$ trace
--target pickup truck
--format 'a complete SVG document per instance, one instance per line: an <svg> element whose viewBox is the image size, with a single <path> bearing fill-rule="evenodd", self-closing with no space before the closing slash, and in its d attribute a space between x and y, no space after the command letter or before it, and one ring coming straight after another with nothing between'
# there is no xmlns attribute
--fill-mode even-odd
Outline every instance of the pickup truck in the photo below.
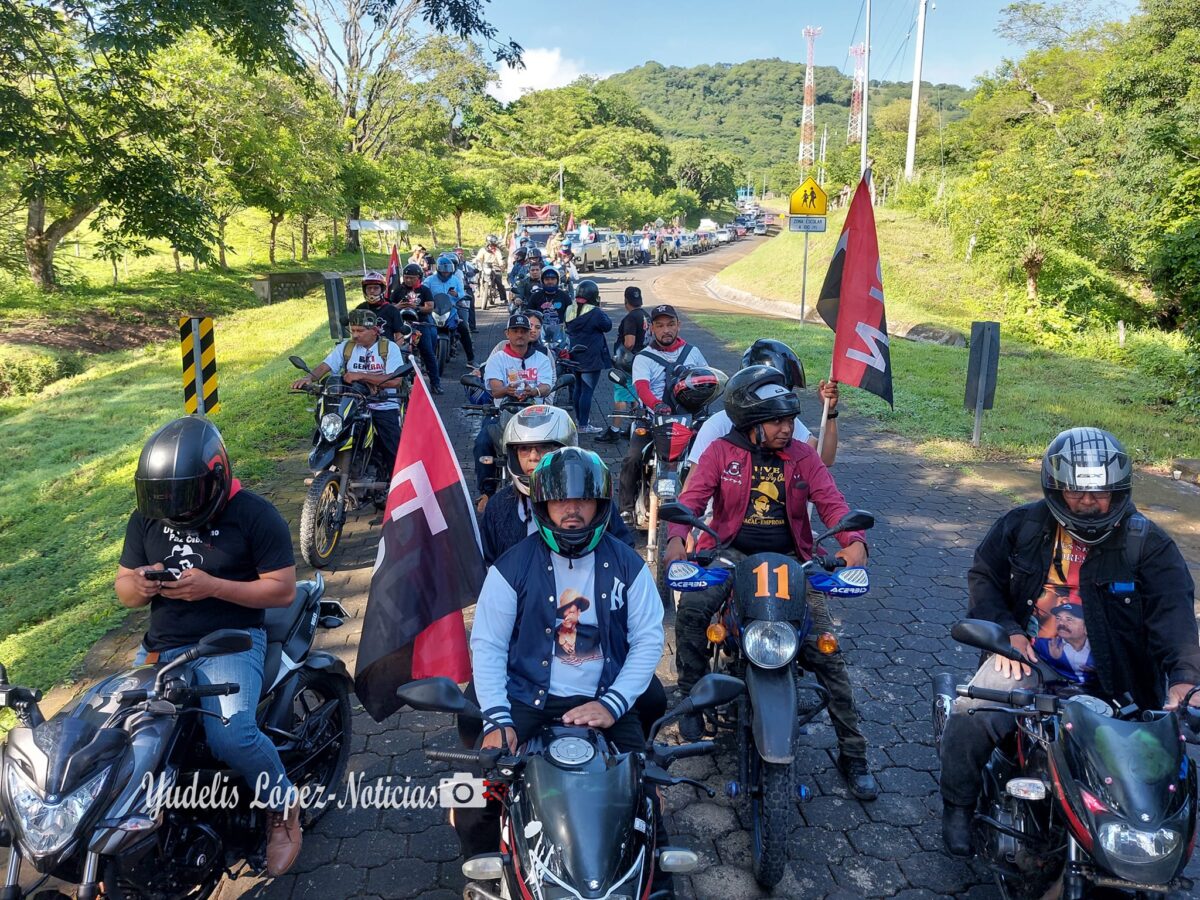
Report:
<svg viewBox="0 0 1200 900"><path fill-rule="evenodd" d="M616 267L620 263L619 254L619 246L612 232L591 230L589 234L592 239L585 243L580 240L578 231L568 232L563 238L570 241L576 267L581 271L594 271L600 265L607 269Z"/></svg>

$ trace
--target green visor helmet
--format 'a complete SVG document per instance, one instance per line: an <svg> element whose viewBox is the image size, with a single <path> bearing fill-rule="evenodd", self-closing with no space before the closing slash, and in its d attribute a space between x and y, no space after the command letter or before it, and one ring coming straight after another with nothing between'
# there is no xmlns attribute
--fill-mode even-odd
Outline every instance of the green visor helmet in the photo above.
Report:
<svg viewBox="0 0 1200 900"><path fill-rule="evenodd" d="M596 453L576 447L565 447L542 457L530 478L530 501L538 532L552 551L568 558L577 558L592 552L600 541L608 525L612 506L612 487L609 469ZM596 501L596 511L591 521L576 528L563 528L554 524L548 513L549 500L591 499Z"/></svg>

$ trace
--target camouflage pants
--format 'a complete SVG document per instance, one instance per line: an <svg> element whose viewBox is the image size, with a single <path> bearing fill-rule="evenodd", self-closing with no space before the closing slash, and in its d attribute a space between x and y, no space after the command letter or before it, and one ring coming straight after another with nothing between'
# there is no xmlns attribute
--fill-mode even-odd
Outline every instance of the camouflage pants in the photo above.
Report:
<svg viewBox="0 0 1200 900"><path fill-rule="evenodd" d="M807 595L812 621L812 627L801 649L799 657L802 664L830 694L828 712L837 737L841 755L849 759L867 759L867 741L859 726L859 717L845 659L840 648L832 654L823 654L817 649L816 640L822 633L835 632L824 595L809 590ZM685 695L708 670L711 656L705 630L733 587L731 582L699 592L681 592L676 621L678 686ZM736 564L746 555L731 549L723 554Z"/></svg>

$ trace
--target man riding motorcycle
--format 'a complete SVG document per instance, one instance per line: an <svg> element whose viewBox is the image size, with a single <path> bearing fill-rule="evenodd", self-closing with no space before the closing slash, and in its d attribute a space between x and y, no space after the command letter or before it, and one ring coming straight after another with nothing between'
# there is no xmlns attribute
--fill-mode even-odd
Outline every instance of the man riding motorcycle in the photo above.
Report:
<svg viewBox="0 0 1200 900"><path fill-rule="evenodd" d="M680 338L678 316L673 306L661 303L650 311L651 340L634 358L632 373L633 387L641 403L654 413L670 413L671 407L664 399L671 369L679 366L708 365L701 351ZM637 497L638 478L642 467L642 457L647 445L654 440L648 429L646 435L632 435L621 471L619 495L622 517L628 520L632 516Z"/></svg>
<svg viewBox="0 0 1200 900"><path fill-rule="evenodd" d="M217 428L204 417L190 416L172 421L155 432L143 447L135 475L137 505L128 522L114 589L122 605L132 608L150 606L149 625L134 664L168 663L185 653L211 632L224 628L244 629L251 635L252 649L230 655L200 658L194 665L203 684L240 683L239 694L201 698L201 707L213 714L202 717L207 744L217 758L235 770L273 811L268 818L267 866L270 876L280 876L294 864L302 842L299 805L286 799L292 787L275 745L257 727L256 708L260 694L266 648L264 609L291 605L296 591L295 565L289 526L267 499L242 488L233 475L225 445ZM155 580L146 573L170 573L170 580ZM268 792L260 792L264 773Z"/></svg>
<svg viewBox="0 0 1200 900"><path fill-rule="evenodd" d="M393 376L408 364L401 352L385 338L378 337L378 320L370 310L354 309L349 316L351 338L336 345L327 357L311 373L293 382L292 389L299 390L329 374L342 375L346 384L363 383L375 394L380 388L396 388L400 381ZM383 398L369 401L368 406L376 434L374 453L380 477L389 481L396 458L400 436L399 405L395 399Z"/></svg>
<svg viewBox="0 0 1200 900"><path fill-rule="evenodd" d="M723 542L733 541L725 555L736 562L753 553L778 552L806 561L812 556L812 529L807 506L811 499L824 522L834 524L850 511L844 498L812 446L794 439L794 424L800 405L781 371L763 364L738 371L728 382L726 407L734 430L711 446L690 474L679 500L699 516L713 502L712 525ZM875 800L879 787L868 766L866 739L861 730L845 660L839 649L826 655L817 649L817 636L834 629L823 594L807 592L814 625L803 647L803 663L830 693L828 710L838 739L840 752L837 764L853 795L862 800ZM707 626L733 586L727 583L701 592L682 593L677 618L679 688L685 693L708 670ZM868 559L864 533L854 530L836 536L842 547L836 554L850 566L862 566ZM665 564L686 558L687 525L670 525ZM681 719L680 730L687 740L696 740L702 732L704 722L698 715ZM699 546L712 545L711 538L702 535Z"/></svg>
<svg viewBox="0 0 1200 900"><path fill-rule="evenodd" d="M533 295L541 286L541 277L543 270L543 263L540 257L534 257L529 260L526 274L517 281L513 288L512 295L514 301L519 301L522 306L530 306Z"/></svg>
<svg viewBox="0 0 1200 900"><path fill-rule="evenodd" d="M662 603L650 571L637 553L607 533L611 510L611 481L606 466L595 453L569 446L543 456L530 479L530 500L538 535L525 538L492 565L481 589L471 636L473 688L485 716L482 748L516 747L541 726L561 717L563 724L598 728L621 750L634 751L644 747L643 727L633 707L650 682L663 649ZM498 848L499 803L492 799L484 809L456 809L454 822L466 858Z"/></svg>
<svg viewBox="0 0 1200 900"><path fill-rule="evenodd" d="M418 348L433 394L439 394L443 392L435 351L436 329L430 319L433 307L433 295L428 286L423 283L424 274L420 265L409 263L402 269L401 277L394 285L390 301L402 311L411 310L419 316L415 327L419 333Z"/></svg>
<svg viewBox="0 0 1200 900"><path fill-rule="evenodd" d="M494 234L489 234L486 239L486 244L477 254L474 260L474 264L481 274L480 292L485 292L484 278L489 278L499 302L504 302L507 296L504 283L505 270L505 260L503 251L500 247L500 238Z"/></svg>
<svg viewBox="0 0 1200 900"><path fill-rule="evenodd" d="M1043 499L1017 508L1000 517L979 546L968 575L969 617L998 623L1008 629L1010 643L1028 660L1028 664L993 656L984 661L970 683L976 687L999 690L1040 689L1041 682L1031 668L1090 693L1117 700L1127 693L1141 709L1175 708L1200 678L1200 648L1193 606L1194 583L1182 554L1167 533L1136 510L1131 499L1132 464L1122 444L1110 432L1079 426L1060 433L1044 452L1041 468ZM984 702L957 697L942 736L943 840L954 856L971 856L971 823L983 783L983 769L995 747L1015 732L1018 723L1011 714L983 711Z"/></svg>
<svg viewBox="0 0 1200 900"><path fill-rule="evenodd" d="M467 297L469 292L462 274L456 271L457 265L456 260L451 255L443 254L437 258L435 273L426 284L434 297L443 292L452 297L456 303ZM459 340L467 356L467 367L475 367L474 350L466 317L459 315L457 329Z"/></svg>
<svg viewBox="0 0 1200 900"><path fill-rule="evenodd" d="M386 295L386 279L377 272L370 272L363 276L361 287L365 300L354 308L371 310L380 321L381 334L389 340L399 343L403 342L411 333L411 327L403 320L400 310L389 302Z"/></svg>
<svg viewBox="0 0 1200 900"><path fill-rule="evenodd" d="M553 340L566 319L567 312L572 303L570 295L560 282L560 272L552 266L547 266L542 269L539 284L531 290L527 306L542 311L548 341Z"/></svg>
<svg viewBox="0 0 1200 900"><path fill-rule="evenodd" d="M462 276L470 301L468 318L469 330L473 333L477 332L475 299L476 287L478 280L479 274L472 262L466 259L464 247L454 247L454 254L459 271Z"/></svg>

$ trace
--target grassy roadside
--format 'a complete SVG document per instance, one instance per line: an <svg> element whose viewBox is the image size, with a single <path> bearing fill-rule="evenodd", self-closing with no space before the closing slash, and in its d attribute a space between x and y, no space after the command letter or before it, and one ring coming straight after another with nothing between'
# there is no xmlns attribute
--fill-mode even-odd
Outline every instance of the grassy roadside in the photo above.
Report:
<svg viewBox="0 0 1200 900"><path fill-rule="evenodd" d="M0 453L6 461L6 476L0 483L0 657L15 682L46 688L66 678L93 643L125 617L110 589L132 500L132 477L138 451L148 434L182 410L178 344L168 343L100 356L84 374L55 383L39 394L0 400ZM236 475L252 487L268 476L311 427L299 404L285 392L293 372L286 357L293 352L312 358L327 349L326 311L318 296L230 314L217 322L217 343L222 409L214 419L227 437Z"/></svg>
<svg viewBox="0 0 1200 900"><path fill-rule="evenodd" d="M1174 408L1157 405L1160 386L1139 371L1096 360L1083 360L1040 349L1024 348L1001 356L995 407L984 415L982 445L977 451L969 445L974 415L963 408L967 351L894 338L891 345L896 410L864 391L845 389L842 402L854 412L873 416L887 429L914 439L921 453L946 461L966 461L993 458L1027 458L1040 455L1051 438L1067 426L1096 424L1119 435L1140 465L1161 465L1176 457L1194 454L1200 443L1200 421L1180 415ZM826 372L832 351L833 332L823 326L779 319L770 321L769 334L790 344L805 362L810 381L815 382ZM731 348L739 351L766 333L762 316L695 314L694 318ZM806 421L819 417L816 405L805 408Z"/></svg>

